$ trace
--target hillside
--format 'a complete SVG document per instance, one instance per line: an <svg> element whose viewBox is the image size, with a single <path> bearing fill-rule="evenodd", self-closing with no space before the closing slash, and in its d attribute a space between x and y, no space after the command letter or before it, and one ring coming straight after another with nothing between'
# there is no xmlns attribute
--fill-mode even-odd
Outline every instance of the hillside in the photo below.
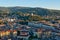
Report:
<svg viewBox="0 0 60 40"><path fill-rule="evenodd" d="M9 14L14 13L19 13L17 12L26 13L30 13L28 14L33 13L34 13L34 14L42 16L47 15L53 16L54 15L59 15L60 17L60 10L53 10L41 8L35 7L37 8L25 7L0 7L0 14L3 13L11 13Z"/></svg>

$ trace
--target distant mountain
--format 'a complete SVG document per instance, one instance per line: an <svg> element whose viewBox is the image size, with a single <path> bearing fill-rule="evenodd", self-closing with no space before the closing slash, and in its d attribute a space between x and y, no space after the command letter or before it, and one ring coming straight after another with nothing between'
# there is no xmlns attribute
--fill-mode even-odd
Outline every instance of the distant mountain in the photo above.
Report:
<svg viewBox="0 0 60 40"><path fill-rule="evenodd" d="M48 15L52 16L55 15L59 15L60 17L60 10L54 10L42 8L36 7L37 8L27 7L0 7L0 13L17 13L18 12L27 13L31 14L29 13L35 13L33 14L44 16L44 15Z"/></svg>

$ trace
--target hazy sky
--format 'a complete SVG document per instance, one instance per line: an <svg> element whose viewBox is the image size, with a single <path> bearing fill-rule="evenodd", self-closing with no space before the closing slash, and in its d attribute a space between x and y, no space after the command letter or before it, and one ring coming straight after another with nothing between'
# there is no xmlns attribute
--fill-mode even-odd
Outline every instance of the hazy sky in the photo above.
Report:
<svg viewBox="0 0 60 40"><path fill-rule="evenodd" d="M0 6L19 6L32 7L40 7L53 9L59 9L60 11L60 0L0 0Z"/></svg>

